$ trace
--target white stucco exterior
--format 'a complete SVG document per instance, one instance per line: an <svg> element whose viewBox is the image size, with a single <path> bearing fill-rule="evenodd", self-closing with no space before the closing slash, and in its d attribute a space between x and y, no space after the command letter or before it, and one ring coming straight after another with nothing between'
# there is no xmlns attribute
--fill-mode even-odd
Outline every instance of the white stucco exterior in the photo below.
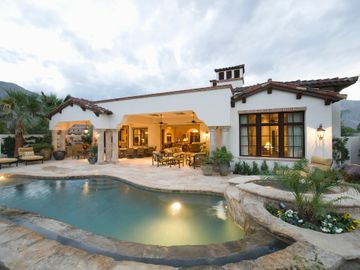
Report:
<svg viewBox="0 0 360 270"><path fill-rule="evenodd" d="M310 160L312 156L320 156L326 158L332 158L332 137L340 137L340 107L338 103L325 102L327 96L312 95L307 93L305 87L298 90L303 92L298 97L293 87L290 91L274 87L269 91L260 90L248 95L243 103L242 99L232 102L233 92L233 87L242 85L244 70L240 69L240 80L230 80L212 81L215 86L202 88L177 91L165 93L154 94L94 102L99 106L113 113L109 115L105 114L95 115L94 111L81 109L79 105L67 106L51 117L50 130L60 130L67 129L76 122L86 122L94 126L94 129L100 132L107 130L117 131L125 124L129 130L129 137L128 146L132 148L132 129L137 128L148 128L148 145L160 147L161 128L159 117L166 114L170 116L180 112L186 112L188 118L193 112L196 116L196 120L200 122L198 130L202 139L207 142L208 149L212 150L216 147L226 146L237 159L261 162L266 159L270 164L274 162L291 163L297 159L285 158L257 157L246 157L240 156L239 137L239 114L248 113L255 113L300 111L304 111L304 157ZM320 125L325 129L325 136L321 141L318 137L317 130Z"/></svg>
<svg viewBox="0 0 360 270"><path fill-rule="evenodd" d="M296 95L294 93L290 93L273 89L271 95L264 91L247 98L245 103L238 101L232 109L231 114L231 121L232 125L230 136L230 150L237 156L239 156L239 114L243 112L255 111L278 110L290 111L296 107L300 110L305 109L305 115L304 123L305 129L305 158L309 159L314 155L331 158L332 156L333 120L332 105L325 105L322 99L312 97L304 96L300 99L296 99ZM292 163L291 159L266 158L242 157L242 159L249 160L260 160L265 159L271 161L282 161L286 163ZM325 131L325 136L323 140L318 139L316 130L321 123Z"/></svg>

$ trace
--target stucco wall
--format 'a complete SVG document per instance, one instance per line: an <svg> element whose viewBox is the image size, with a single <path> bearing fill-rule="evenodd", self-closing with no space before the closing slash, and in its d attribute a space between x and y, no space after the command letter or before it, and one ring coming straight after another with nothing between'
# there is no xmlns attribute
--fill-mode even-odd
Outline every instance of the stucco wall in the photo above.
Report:
<svg viewBox="0 0 360 270"><path fill-rule="evenodd" d="M317 155L332 158L332 127L333 123L332 116L332 105L324 106L324 100L306 96L304 96L300 99L297 99L295 94L273 89L272 94L268 94L267 91L264 91L249 97L246 99L246 103L242 103L241 101L236 102L235 107L231 111L231 121L232 125L230 135L230 149L235 156L239 157L239 114L241 111L254 110L279 109L285 108L304 107L306 108L305 113L305 158L310 159L312 155ZM326 132L324 140L319 142L316 130L321 123Z"/></svg>
<svg viewBox="0 0 360 270"><path fill-rule="evenodd" d="M222 89L212 90L151 97L147 97L109 102L96 104L112 111L114 115L100 115L98 118L91 110L84 111L78 106L74 105L73 107L69 106L64 109L61 114L59 113L53 116L50 122L50 129L55 129L59 123L74 121L82 121L87 120L91 122L95 128L103 128L114 129L119 127L127 115L146 114L171 112L186 111L194 111L199 119L204 122L209 126L230 126L230 104L231 92L230 88L224 88Z"/></svg>

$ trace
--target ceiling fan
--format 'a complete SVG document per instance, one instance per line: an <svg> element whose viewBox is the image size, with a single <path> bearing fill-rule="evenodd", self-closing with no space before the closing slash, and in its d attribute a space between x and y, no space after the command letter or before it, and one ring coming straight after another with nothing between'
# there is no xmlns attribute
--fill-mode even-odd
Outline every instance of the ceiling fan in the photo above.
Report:
<svg viewBox="0 0 360 270"><path fill-rule="evenodd" d="M160 114L160 122L157 123L160 125L167 125L167 123L163 122L163 116L164 115Z"/></svg>
<svg viewBox="0 0 360 270"><path fill-rule="evenodd" d="M196 113L192 112L192 119L191 123L193 124L197 124L201 122L197 122L195 119L195 114Z"/></svg>

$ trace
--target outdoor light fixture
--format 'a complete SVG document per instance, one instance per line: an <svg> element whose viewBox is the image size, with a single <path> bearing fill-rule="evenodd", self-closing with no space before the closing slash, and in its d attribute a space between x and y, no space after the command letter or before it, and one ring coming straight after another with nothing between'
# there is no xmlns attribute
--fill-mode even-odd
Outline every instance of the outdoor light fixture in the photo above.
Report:
<svg viewBox="0 0 360 270"><path fill-rule="evenodd" d="M179 213L182 207L182 204L179 202L173 202L170 206L170 211L172 215L175 215Z"/></svg>
<svg viewBox="0 0 360 270"><path fill-rule="evenodd" d="M325 130L322 126L322 125L321 123L317 129L317 137L320 139L318 140L323 140L325 132Z"/></svg>

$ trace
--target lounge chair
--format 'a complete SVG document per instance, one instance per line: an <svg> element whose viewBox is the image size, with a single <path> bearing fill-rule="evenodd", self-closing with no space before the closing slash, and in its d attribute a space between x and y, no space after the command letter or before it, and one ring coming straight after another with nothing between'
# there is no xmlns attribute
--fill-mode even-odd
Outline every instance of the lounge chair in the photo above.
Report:
<svg viewBox="0 0 360 270"><path fill-rule="evenodd" d="M19 157L19 161L24 161L26 166L28 162L30 162L41 161L43 164L44 157L40 155L35 155L32 147L22 147L18 149Z"/></svg>
<svg viewBox="0 0 360 270"><path fill-rule="evenodd" d="M7 164L10 166L11 166L11 164L15 163L17 167L18 165L18 159L16 158L0 158L0 170L2 167L2 165Z"/></svg>

